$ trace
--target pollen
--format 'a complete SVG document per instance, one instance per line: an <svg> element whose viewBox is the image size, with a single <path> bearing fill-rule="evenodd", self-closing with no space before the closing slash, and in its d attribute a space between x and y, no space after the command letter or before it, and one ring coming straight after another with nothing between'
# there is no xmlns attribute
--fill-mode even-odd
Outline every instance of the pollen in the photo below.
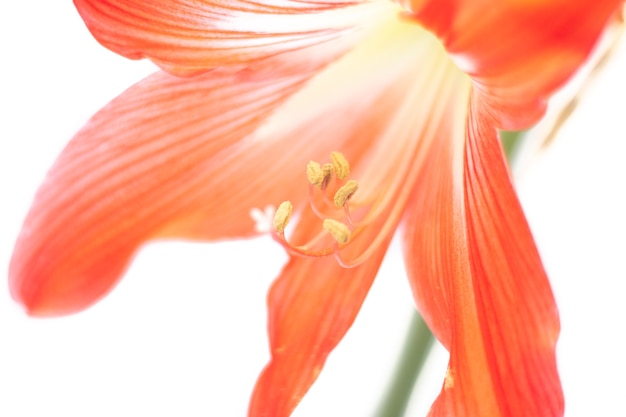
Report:
<svg viewBox="0 0 626 417"><path fill-rule="evenodd" d="M348 182L338 189L334 196L333 200L336 207L343 207L348 199L350 199L354 193L358 190L358 182L354 180L349 180Z"/></svg>
<svg viewBox="0 0 626 417"><path fill-rule="evenodd" d="M455 381L454 371L450 369L448 369L444 381L444 390L448 390L454 387Z"/></svg>
<svg viewBox="0 0 626 417"><path fill-rule="evenodd" d="M348 162L344 155L339 152L332 152L331 157L332 165L338 179L343 179L347 178L350 173L350 167Z"/></svg>
<svg viewBox="0 0 626 417"><path fill-rule="evenodd" d="M341 222L331 219L325 219L323 222L323 228L332 235L332 236L338 243L343 244L347 243L350 238L350 231L347 225Z"/></svg>
<svg viewBox="0 0 626 417"><path fill-rule="evenodd" d="M334 172L333 165L329 163L327 163L322 166L323 178L322 184L321 188L323 188L329 183L332 178L333 172Z"/></svg>
<svg viewBox="0 0 626 417"><path fill-rule="evenodd" d="M291 215L293 211L293 204L289 201L283 201L279 206L274 216L273 221L274 228L278 233L282 233L286 227L290 219Z"/></svg>
<svg viewBox="0 0 626 417"><path fill-rule="evenodd" d="M321 188L322 184L324 181L324 172L320 164L314 161L310 161L307 165L306 169L306 173L308 181L313 185Z"/></svg>

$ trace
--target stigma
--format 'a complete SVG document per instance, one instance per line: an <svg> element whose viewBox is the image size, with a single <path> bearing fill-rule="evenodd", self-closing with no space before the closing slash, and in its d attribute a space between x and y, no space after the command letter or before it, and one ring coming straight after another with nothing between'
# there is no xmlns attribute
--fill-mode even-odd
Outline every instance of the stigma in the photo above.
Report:
<svg viewBox="0 0 626 417"><path fill-rule="evenodd" d="M359 183L353 179L347 180L350 174L350 165L346 157L341 152L331 152L330 161L325 163L310 161L306 166L306 177L309 184L309 206L314 215L321 220L321 226L317 235L304 244L296 245L289 242L285 235L285 230L291 218L293 211L293 204L288 200L281 203L276 211L273 221L273 231L272 235L287 251L290 255L304 257L320 257L334 255L342 266L348 267L357 266L344 263L340 256L340 252L345 246L349 245L356 228L352 218L350 200L358 191Z"/></svg>

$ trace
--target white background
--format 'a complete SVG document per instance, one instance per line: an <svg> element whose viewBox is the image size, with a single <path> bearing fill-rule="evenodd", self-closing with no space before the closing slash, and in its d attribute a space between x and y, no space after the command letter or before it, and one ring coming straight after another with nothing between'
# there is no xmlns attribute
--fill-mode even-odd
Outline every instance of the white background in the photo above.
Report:
<svg viewBox="0 0 626 417"><path fill-rule="evenodd" d="M214 244L171 243L151 245L140 253L124 280L107 299L82 314L55 320L30 320L10 298L6 284L0 285L0 416L114 416L119 415L244 416L253 383L268 357L265 335L265 291L286 258L280 249L265 238L252 241ZM625 302L626 170L626 104L626 50L622 49L619 62L605 72L550 149L539 153L519 175L519 191L556 293L561 312L563 331L559 346L559 364L566 393L567 417L626 416ZM0 276L6 276L12 246L36 188L62 147L92 114L126 88L154 70L150 63L128 61L106 50L91 38L70 1L5 2L0 8L0 175L2 200L0 206ZM323 373L294 415L299 416L368 416L379 400L400 346L412 304L398 246L394 244L359 318L340 347L331 356ZM418 391L423 395L412 403L411 415L423 415L441 385L447 356L439 351Z"/></svg>

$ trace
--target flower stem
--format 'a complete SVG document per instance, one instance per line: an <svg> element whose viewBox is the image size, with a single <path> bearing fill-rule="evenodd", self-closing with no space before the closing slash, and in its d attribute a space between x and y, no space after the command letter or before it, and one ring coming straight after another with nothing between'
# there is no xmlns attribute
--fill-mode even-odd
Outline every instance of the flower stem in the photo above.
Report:
<svg viewBox="0 0 626 417"><path fill-rule="evenodd" d="M413 314L407 333L402 351L397 363L392 379L383 398L383 400L374 416L379 417L403 417L408 404L415 384L433 344L434 337L422 318L416 310Z"/></svg>
<svg viewBox="0 0 626 417"><path fill-rule="evenodd" d="M500 131L500 137L503 148L510 162L512 157L519 148L522 137L525 132L523 131Z"/></svg>

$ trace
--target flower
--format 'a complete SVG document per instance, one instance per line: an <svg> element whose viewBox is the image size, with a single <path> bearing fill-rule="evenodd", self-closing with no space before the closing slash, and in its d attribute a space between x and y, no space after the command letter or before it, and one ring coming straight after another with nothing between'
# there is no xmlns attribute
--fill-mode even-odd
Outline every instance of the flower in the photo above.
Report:
<svg viewBox="0 0 626 417"><path fill-rule="evenodd" d="M404 236L408 274L419 310L450 353L449 370L431 415L540 416L563 415L563 401L553 353L559 329L556 307L538 255L511 184L495 130L527 128L543 114L546 99L585 60L604 26L614 17L620 1L561 1L405 2L405 14L385 2L300 2L74 1L94 36L109 48L131 58L148 57L166 70L135 85L94 116L62 153L38 193L16 245L10 272L11 294L34 315L66 314L82 310L106 294L116 283L139 246L150 239L185 238L208 240L247 237L258 234L251 212L288 199L295 212L295 230L285 238L288 215L276 217L277 239L293 255L269 292L269 331L272 359L259 378L250 405L250 415L288 416L315 380L329 354L350 327L371 284L393 233L401 226ZM322 169L321 189L299 180L308 165L315 175L330 156L337 167ZM341 191L337 209L324 200ZM358 188L340 188L358 180Z"/></svg>

